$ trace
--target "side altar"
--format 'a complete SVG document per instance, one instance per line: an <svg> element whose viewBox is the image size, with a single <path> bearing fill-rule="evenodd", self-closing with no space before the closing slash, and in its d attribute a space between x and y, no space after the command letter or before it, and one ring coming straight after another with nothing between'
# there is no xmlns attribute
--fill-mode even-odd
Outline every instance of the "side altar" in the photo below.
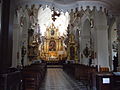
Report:
<svg viewBox="0 0 120 90"><path fill-rule="evenodd" d="M59 29L54 26L54 24L51 25L51 26L46 29L45 36L42 37L42 42L40 46L40 58L46 61L55 61L64 60L67 56L67 52L65 48L64 39L66 39L62 36L60 36L60 34Z"/></svg>

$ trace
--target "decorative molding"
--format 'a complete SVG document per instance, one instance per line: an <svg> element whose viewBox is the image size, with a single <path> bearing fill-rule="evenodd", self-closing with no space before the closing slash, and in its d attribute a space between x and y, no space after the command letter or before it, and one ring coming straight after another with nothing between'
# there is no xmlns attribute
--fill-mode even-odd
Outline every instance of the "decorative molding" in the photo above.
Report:
<svg viewBox="0 0 120 90"><path fill-rule="evenodd" d="M87 6L89 6L91 10L92 10L95 5L98 11L99 10L101 6L102 8L103 6L103 10L105 8L109 8L109 6L110 4L100 1L96 0L95 2L95 0L89 1L90 0L86 1L82 0L82 1L77 0L77 1L74 0L74 3L73 0L72 1L70 0L72 3L65 3L67 4L63 3L60 3L56 0L48 0L50 1L46 0L18 0L20 1L16 0L14 1L16 1L16 5L17 7L20 6L25 6L26 4L33 5L31 4L36 4L37 5L42 4L43 8L44 7L47 5L51 7L51 8L54 7L57 9L58 9L64 12L67 11L71 11L69 10L74 9L74 11L77 6L79 10L80 10L82 6L84 11L85 10L87 9ZM65 1L63 0L60 2Z"/></svg>

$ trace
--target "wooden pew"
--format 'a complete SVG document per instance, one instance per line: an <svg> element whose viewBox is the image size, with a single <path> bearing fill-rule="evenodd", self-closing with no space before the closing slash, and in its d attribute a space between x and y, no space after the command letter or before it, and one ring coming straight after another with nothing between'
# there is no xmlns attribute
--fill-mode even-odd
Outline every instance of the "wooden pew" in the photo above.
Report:
<svg viewBox="0 0 120 90"><path fill-rule="evenodd" d="M24 74L23 78L24 77L23 81L24 83L24 89L27 90L31 89L34 90L39 90L40 82L39 78L40 79L39 73L35 72L26 72L22 73Z"/></svg>
<svg viewBox="0 0 120 90"><path fill-rule="evenodd" d="M0 90L21 90L21 79L22 81L21 72L19 71L13 71L15 72L3 73L5 74L0 74Z"/></svg>
<svg viewBox="0 0 120 90"><path fill-rule="evenodd" d="M63 66L63 70L69 75L78 80L79 80L84 83L84 85L88 86L88 84L91 88L93 84L93 73L96 73L97 71L96 67L92 67L80 64L64 64Z"/></svg>
<svg viewBox="0 0 120 90"><path fill-rule="evenodd" d="M112 86L113 87L112 90L120 90L120 72L113 72L113 75Z"/></svg>
<svg viewBox="0 0 120 90"><path fill-rule="evenodd" d="M23 72L23 81L24 85L23 83L24 87L23 85L24 89L25 90L39 90L40 86L41 83L45 76L46 70L46 64L35 64L28 66L24 67Z"/></svg>

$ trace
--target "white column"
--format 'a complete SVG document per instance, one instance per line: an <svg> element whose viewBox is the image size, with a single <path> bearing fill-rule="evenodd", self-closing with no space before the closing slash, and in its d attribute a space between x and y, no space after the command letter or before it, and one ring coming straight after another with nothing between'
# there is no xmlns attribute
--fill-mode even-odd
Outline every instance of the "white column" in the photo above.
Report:
<svg viewBox="0 0 120 90"><path fill-rule="evenodd" d="M18 59L20 58L16 57L19 55L17 55L18 51L19 47L18 49L19 45L18 44L19 39L18 35L19 37L18 33L19 34L18 30L19 30L18 24L14 24L13 37L13 47L12 60L12 67L17 67L18 64L20 64Z"/></svg>
<svg viewBox="0 0 120 90"><path fill-rule="evenodd" d="M119 39L118 46L118 70L116 70L120 72L120 28L119 30L119 34L118 41Z"/></svg>
<svg viewBox="0 0 120 90"><path fill-rule="evenodd" d="M97 57L98 63L98 67L108 67L109 69L109 58L108 45L108 35L107 26L101 25L100 25L96 27L97 29L96 33L97 35Z"/></svg>
<svg viewBox="0 0 120 90"><path fill-rule="evenodd" d="M94 27L96 31L96 55L97 57L96 58L98 67L98 71L100 67L102 67L110 68L109 65L109 58L108 43L108 30L107 19L106 15L103 10L101 7L99 11L95 9L93 14L94 22Z"/></svg>
<svg viewBox="0 0 120 90"><path fill-rule="evenodd" d="M24 43L24 45L26 49L26 53L24 57L24 65L28 65L29 63L27 54L28 50L27 48L28 46L28 28L29 24L28 26L29 22L28 24L27 19L28 18L24 17L24 23L23 27L22 38L24 40L22 40Z"/></svg>
<svg viewBox="0 0 120 90"><path fill-rule="evenodd" d="M16 66L21 64L21 60L19 54L20 54L19 50L20 46L19 48L20 44L19 46L20 42L20 27L18 23L16 15L14 15L14 19L13 28L13 45L12 58L12 67L18 67Z"/></svg>
<svg viewBox="0 0 120 90"><path fill-rule="evenodd" d="M117 27L118 33L117 31L118 35L118 70L116 71L120 71L120 16L117 16L116 19L117 23Z"/></svg>
<svg viewBox="0 0 120 90"><path fill-rule="evenodd" d="M112 56L112 43L111 36L112 38L111 33L111 29L109 29L109 34L108 32L109 36L108 34L109 38L108 43L109 47L108 45L109 55L109 61L110 69L112 72L113 68L113 63L112 59L113 61Z"/></svg>

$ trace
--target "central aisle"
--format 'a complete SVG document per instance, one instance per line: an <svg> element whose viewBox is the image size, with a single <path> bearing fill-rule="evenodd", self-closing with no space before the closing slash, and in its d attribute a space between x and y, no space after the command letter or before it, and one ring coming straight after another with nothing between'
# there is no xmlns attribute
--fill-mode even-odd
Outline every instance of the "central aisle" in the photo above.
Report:
<svg viewBox="0 0 120 90"><path fill-rule="evenodd" d="M40 90L87 90L86 87L87 86L85 86L80 82L73 80L64 72L62 68L48 68L47 70L46 77L44 81L41 86Z"/></svg>

